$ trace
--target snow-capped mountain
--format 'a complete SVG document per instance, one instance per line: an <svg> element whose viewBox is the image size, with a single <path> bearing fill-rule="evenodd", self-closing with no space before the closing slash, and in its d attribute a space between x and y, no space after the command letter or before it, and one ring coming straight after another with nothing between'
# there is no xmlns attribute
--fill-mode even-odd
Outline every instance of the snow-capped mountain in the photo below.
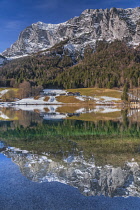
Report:
<svg viewBox="0 0 140 210"><path fill-rule="evenodd" d="M40 22L35 23L30 26L26 28L21 32L17 41L9 48L5 50L2 54L7 57L21 56L29 54L43 50L48 49L61 41L68 40L68 44L65 44L64 48L71 52L78 51L82 52L87 45L90 45L94 49L97 40L101 40L112 41L116 39L121 40L125 40L129 44L134 46L139 45L140 41L140 7L135 8L121 9L114 8L108 9L88 9L82 12L83 13L79 16L71 19L63 23L57 24L48 24Z"/></svg>
<svg viewBox="0 0 140 210"><path fill-rule="evenodd" d="M51 157L47 152L42 155L34 154L26 150L21 150L18 148L5 146L1 141L0 144L0 151L4 154L9 158L11 158L13 162L19 166L21 173L29 179L35 182L50 182L55 181L66 184L70 185L79 189L82 194L87 195L101 195L113 197L116 196L121 196L125 197L130 196L135 196L140 197L140 167L138 163L133 160L130 162L126 162L123 167L115 167L111 165L97 166L93 157L90 159L86 160L81 151L79 154L68 154L58 161L54 156L52 160Z"/></svg>

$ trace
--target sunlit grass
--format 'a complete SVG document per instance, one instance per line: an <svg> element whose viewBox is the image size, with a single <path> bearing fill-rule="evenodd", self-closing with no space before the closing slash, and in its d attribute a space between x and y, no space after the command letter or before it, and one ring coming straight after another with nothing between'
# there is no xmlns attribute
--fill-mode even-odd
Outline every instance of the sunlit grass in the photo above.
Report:
<svg viewBox="0 0 140 210"><path fill-rule="evenodd" d="M56 98L58 102L67 103L81 103L81 101L77 99L73 96L60 96L56 97Z"/></svg>
<svg viewBox="0 0 140 210"><path fill-rule="evenodd" d="M74 105L68 106L62 105L64 106L58 107L56 111L62 113L75 113L76 111L77 110L81 108L81 106L77 105L78 106Z"/></svg>
<svg viewBox="0 0 140 210"><path fill-rule="evenodd" d="M122 94L120 91L112 89L98 88L80 88L76 89L69 89L66 91L71 92L80 92L81 95L91 96L95 97L94 96L98 97L99 96L103 96L112 97L120 99L121 98L121 94Z"/></svg>
<svg viewBox="0 0 140 210"><path fill-rule="evenodd" d="M5 94L1 95L1 92L0 94L0 98L1 100L5 100L5 96L7 99L11 96L9 95L8 97L8 93L9 91L13 91L15 98L19 97L18 96L18 92L20 90L17 88L0 88L0 92L3 91L4 90L8 90Z"/></svg>
<svg viewBox="0 0 140 210"><path fill-rule="evenodd" d="M44 99L44 101L48 101L49 99L50 98L46 96Z"/></svg>
<svg viewBox="0 0 140 210"><path fill-rule="evenodd" d="M112 112L114 111L107 113L94 112L90 113L84 113L79 115L81 116L74 116L67 118L70 119L77 120L88 121L92 121L107 120L115 120L121 117L121 111Z"/></svg>

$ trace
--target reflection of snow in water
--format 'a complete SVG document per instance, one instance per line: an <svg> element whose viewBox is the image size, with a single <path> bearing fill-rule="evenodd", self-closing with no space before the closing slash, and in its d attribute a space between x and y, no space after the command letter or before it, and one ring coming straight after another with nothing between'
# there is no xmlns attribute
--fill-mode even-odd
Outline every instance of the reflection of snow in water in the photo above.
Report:
<svg viewBox="0 0 140 210"><path fill-rule="evenodd" d="M64 112L63 114L63 105L14 105L16 106L12 106L12 110L15 110L32 111L32 112L38 110L40 112L40 116L44 118L43 119L47 120L47 119L51 120L58 119L63 119L74 116L79 116L80 114L89 113L107 113L120 111L122 109L116 108L113 106L97 106L93 108L81 108L76 110L72 113ZM2 109L0 112L0 116L1 118L6 120L10 119L6 114L2 112ZM57 111L58 106L59 107L62 107L62 111L61 113ZM66 110L66 105L65 108ZM49 111L46 111L47 110Z"/></svg>
<svg viewBox="0 0 140 210"><path fill-rule="evenodd" d="M44 110L48 109L50 113L51 112L56 112L56 109L59 107L61 107L61 105L15 105L11 107L16 110L31 111L38 110L40 112L47 112Z"/></svg>
<svg viewBox="0 0 140 210"><path fill-rule="evenodd" d="M53 113L56 112L56 111L58 107L63 107L60 105L49 105L45 108L48 108L50 113L53 112Z"/></svg>
<svg viewBox="0 0 140 210"><path fill-rule="evenodd" d="M95 112L96 114L96 112L100 113L104 113L117 112L122 110L118 108L113 107L115 106L110 107L112 106L97 106L92 109L89 108L88 110L85 108L81 108L77 110L76 109L76 113L81 113L79 114L86 113L90 113Z"/></svg>
<svg viewBox="0 0 140 210"><path fill-rule="evenodd" d="M119 196L123 197L134 196L140 197L140 167L138 163L133 160L124 164L124 166L115 167L112 165L97 166L94 158L93 157L86 159L83 154L79 151L79 153L69 155L67 153L62 157L58 159L53 156L52 160L50 154L44 152L42 155L35 154L28 151L13 147L5 147L2 153L6 155L7 157L12 159L12 161L20 167L20 169L24 176L33 181L41 183L42 182L49 182L56 181L70 185L77 188L85 195L101 195L114 197L115 196ZM0 145L4 145L0 141Z"/></svg>
<svg viewBox="0 0 140 210"><path fill-rule="evenodd" d="M66 114L54 113L47 113L49 114L44 114L43 119L46 120L55 120L64 119L68 116Z"/></svg>
<svg viewBox="0 0 140 210"><path fill-rule="evenodd" d="M17 110L30 111L39 110L37 111L44 112L44 109L47 108L45 105L15 105L11 108L15 108L13 109Z"/></svg>
<svg viewBox="0 0 140 210"><path fill-rule="evenodd" d="M95 108L95 112L104 113L108 113L121 111L121 109L113 108L108 107L107 109L107 107L104 109L98 109L96 110Z"/></svg>
<svg viewBox="0 0 140 210"><path fill-rule="evenodd" d="M1 111L0 112L0 118L7 120L10 118Z"/></svg>
<svg viewBox="0 0 140 210"><path fill-rule="evenodd" d="M81 108L77 110L76 109L76 113L85 113L86 111L86 109L85 108Z"/></svg>

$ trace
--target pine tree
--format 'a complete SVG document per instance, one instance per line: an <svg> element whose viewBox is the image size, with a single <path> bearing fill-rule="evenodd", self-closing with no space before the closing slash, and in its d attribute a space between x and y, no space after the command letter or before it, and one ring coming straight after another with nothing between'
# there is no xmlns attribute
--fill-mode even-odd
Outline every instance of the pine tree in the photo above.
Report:
<svg viewBox="0 0 140 210"><path fill-rule="evenodd" d="M124 85L122 94L121 99L125 101L128 101L128 83L125 83Z"/></svg>

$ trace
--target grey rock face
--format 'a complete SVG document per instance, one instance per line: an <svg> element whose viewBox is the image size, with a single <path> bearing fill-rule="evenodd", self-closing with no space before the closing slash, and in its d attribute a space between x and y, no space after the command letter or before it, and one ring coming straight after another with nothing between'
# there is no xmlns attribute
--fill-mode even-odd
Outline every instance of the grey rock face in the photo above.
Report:
<svg viewBox="0 0 140 210"><path fill-rule="evenodd" d="M108 9L102 10L104 9L88 9L82 12L82 13L79 17L75 17L69 20L64 23L56 24L48 24L40 22L35 23L28 27L20 33L18 40L9 48L4 51L3 55L8 57L21 56L27 54L29 54L40 51L44 49L48 49L61 41L69 39L68 45L65 45L65 49L68 49L70 52L78 50L78 51L82 52L87 45L89 45L94 48L97 40L102 40L104 39L108 41L112 41L116 39L121 40L125 40L129 44L134 46L140 44L140 7L130 9L118 9L114 8Z"/></svg>
<svg viewBox="0 0 140 210"><path fill-rule="evenodd" d="M38 155L27 151L14 148L8 148L3 148L3 153L9 158L11 158L13 162L19 166L21 173L29 179L33 181L41 183L42 182L50 182L55 181L63 183L70 185L79 189L81 193L88 196L95 195L101 195L113 197L116 196L121 196L125 197L130 196L135 196L140 197L140 167L137 162L134 162L134 160L125 163L124 167L116 167L109 165L97 166L93 157L90 159L86 160L81 152L77 155L71 155L65 156L60 160L54 158L56 157L51 158L49 154Z"/></svg>

